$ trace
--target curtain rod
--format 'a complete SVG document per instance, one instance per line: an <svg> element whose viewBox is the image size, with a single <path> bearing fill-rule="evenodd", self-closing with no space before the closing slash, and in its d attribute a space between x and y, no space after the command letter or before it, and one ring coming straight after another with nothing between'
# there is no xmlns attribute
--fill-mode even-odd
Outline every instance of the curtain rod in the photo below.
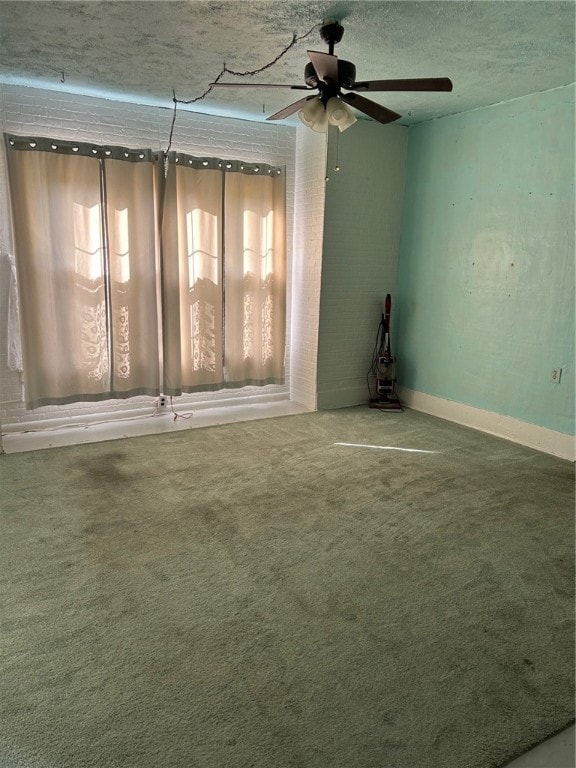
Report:
<svg viewBox="0 0 576 768"><path fill-rule="evenodd" d="M264 176L285 176L285 166L281 166L258 162L250 162L234 159L224 159L216 157L201 157L174 151L167 153L145 149L137 149L108 145L100 145L92 143L67 141L43 137L21 136L5 134L6 145L10 150L25 151L41 151L58 154L86 156L102 159L113 159L134 162L163 162L167 159L169 163L200 169L211 169L223 172L233 172Z"/></svg>

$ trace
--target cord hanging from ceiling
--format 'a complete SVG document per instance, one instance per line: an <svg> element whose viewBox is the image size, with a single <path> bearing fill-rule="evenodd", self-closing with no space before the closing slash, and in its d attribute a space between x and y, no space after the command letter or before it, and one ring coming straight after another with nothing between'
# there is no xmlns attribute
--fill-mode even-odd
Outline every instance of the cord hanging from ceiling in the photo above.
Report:
<svg viewBox="0 0 576 768"><path fill-rule="evenodd" d="M298 36L294 33L292 39L278 55L271 61L259 68L242 72L233 70L224 65L221 71L208 88L200 95L188 100L178 99L173 89L173 113L167 149L164 154L167 156L171 149L178 104L191 104L199 101L205 98L213 89L213 85L219 82L224 75L227 74L244 77L256 75L268 69L278 62L296 43L306 38L314 31L321 27L321 24L316 24L312 28L302 35Z"/></svg>

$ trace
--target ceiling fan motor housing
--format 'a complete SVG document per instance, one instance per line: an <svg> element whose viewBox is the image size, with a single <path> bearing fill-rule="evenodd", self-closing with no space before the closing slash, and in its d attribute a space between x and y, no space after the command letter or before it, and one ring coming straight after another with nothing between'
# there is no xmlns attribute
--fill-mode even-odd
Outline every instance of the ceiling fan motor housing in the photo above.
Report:
<svg viewBox="0 0 576 768"><path fill-rule="evenodd" d="M356 69L353 63L338 58L338 86L343 87L347 89L351 88L355 81L356 75ZM319 87L320 81L312 63L310 62L305 66L304 77L305 83L310 87Z"/></svg>
<svg viewBox="0 0 576 768"><path fill-rule="evenodd" d="M325 20L320 30L320 35L323 41L327 43L330 46L340 42L344 32L343 26L336 20ZM333 51L329 52L333 54Z"/></svg>

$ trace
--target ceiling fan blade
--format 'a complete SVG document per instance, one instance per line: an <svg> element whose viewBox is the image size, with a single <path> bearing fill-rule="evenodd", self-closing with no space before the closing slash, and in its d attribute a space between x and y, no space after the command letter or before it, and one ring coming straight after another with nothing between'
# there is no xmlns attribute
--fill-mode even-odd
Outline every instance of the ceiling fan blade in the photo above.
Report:
<svg viewBox="0 0 576 768"><path fill-rule="evenodd" d="M449 78L415 78L413 79L395 79L357 82L350 86L350 90L359 91L424 91L447 92L452 91L453 85Z"/></svg>
<svg viewBox="0 0 576 768"><path fill-rule="evenodd" d="M348 94L340 94L340 98L349 105L358 109L379 122L384 124L392 122L400 118L401 115L383 106L354 93Z"/></svg>
<svg viewBox="0 0 576 768"><path fill-rule="evenodd" d="M209 84L211 88L218 87L252 88L254 87L275 88L287 88L297 90L316 90L304 85L275 84L267 83L237 82L233 83L214 82Z"/></svg>
<svg viewBox="0 0 576 768"><path fill-rule="evenodd" d="M289 116L300 109L310 100L317 97L316 95L312 95L299 100L296 102L286 107L274 114L266 118L266 120L279 120Z"/></svg>
<svg viewBox="0 0 576 768"><path fill-rule="evenodd" d="M338 83L338 59L335 55L314 51L307 51L309 57L317 74L318 78L324 82Z"/></svg>

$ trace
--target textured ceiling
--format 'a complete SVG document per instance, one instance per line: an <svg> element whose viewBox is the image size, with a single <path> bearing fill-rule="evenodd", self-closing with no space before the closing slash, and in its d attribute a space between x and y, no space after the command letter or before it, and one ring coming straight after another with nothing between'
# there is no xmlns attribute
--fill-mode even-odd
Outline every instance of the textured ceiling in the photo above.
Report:
<svg viewBox="0 0 576 768"><path fill-rule="evenodd" d="M402 114L402 125L484 106L574 82L575 3L571 2L506 0L487 2L480 0L365 2L285 2L281 0L210 2L191 0L187 2L72 2L0 2L0 81L171 107L173 88L179 100L200 97L224 66L237 71L255 70L272 61L290 42L294 34L300 37L327 18L340 20L345 30L342 42L336 46L335 54L356 64L358 80L449 76L455 85L452 93L372 93L369 97ZM282 89L217 89L187 108L202 112L260 120L303 96L301 92ZM223 80L302 84L307 49L328 51L316 28L263 73L247 79L228 75Z"/></svg>

